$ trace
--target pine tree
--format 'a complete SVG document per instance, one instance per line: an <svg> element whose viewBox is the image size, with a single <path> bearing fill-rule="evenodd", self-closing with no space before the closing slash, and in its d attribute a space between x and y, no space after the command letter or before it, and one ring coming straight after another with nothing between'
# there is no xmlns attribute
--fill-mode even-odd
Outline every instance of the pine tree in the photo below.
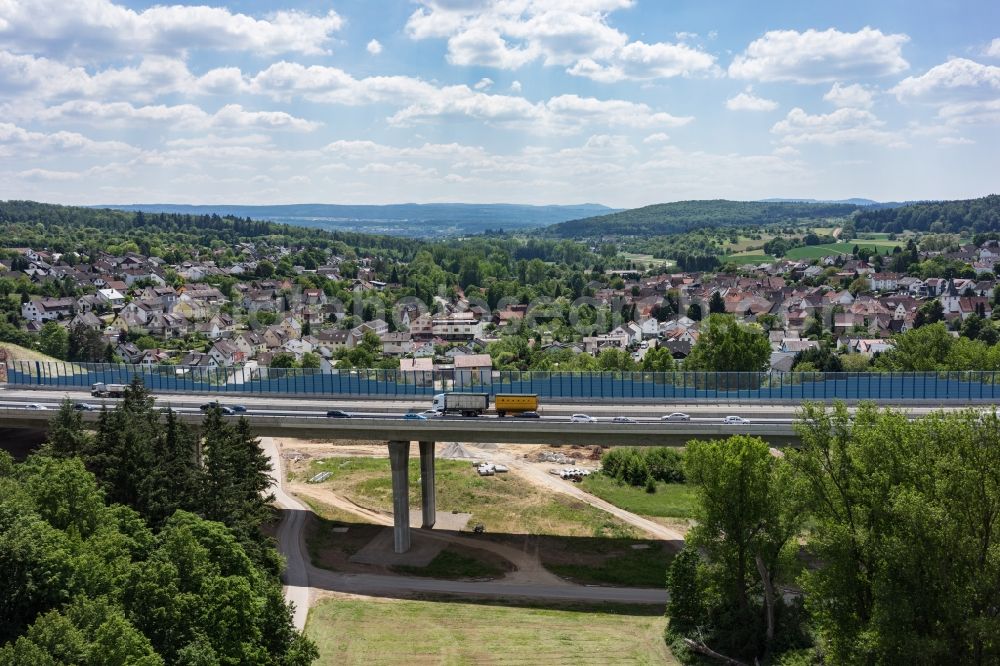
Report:
<svg viewBox="0 0 1000 666"><path fill-rule="evenodd" d="M130 386L126 388L122 402L112 411L103 411L99 420L97 435L88 459L89 466L107 490L109 501L121 503L140 508L148 478L158 463L152 453L152 442L158 435L160 429L157 412L153 408L153 400L142 384L141 378L136 376Z"/></svg>
<svg viewBox="0 0 1000 666"><path fill-rule="evenodd" d="M67 398L61 403L60 408L56 416L49 425L46 450L49 454L59 457L70 457L83 455L88 447L90 439L84 428L81 413L74 409L72 402Z"/></svg>
<svg viewBox="0 0 1000 666"><path fill-rule="evenodd" d="M712 295L709 302L709 314L723 314L726 312L725 307L725 303L721 295L717 290Z"/></svg>
<svg viewBox="0 0 1000 666"><path fill-rule="evenodd" d="M177 415L173 410L167 410L165 423L151 443L153 458L156 464L145 479L141 489L142 497L140 510L152 526L159 527L178 509L200 513L201 487L201 472L197 452L197 441L190 429L178 420Z"/></svg>

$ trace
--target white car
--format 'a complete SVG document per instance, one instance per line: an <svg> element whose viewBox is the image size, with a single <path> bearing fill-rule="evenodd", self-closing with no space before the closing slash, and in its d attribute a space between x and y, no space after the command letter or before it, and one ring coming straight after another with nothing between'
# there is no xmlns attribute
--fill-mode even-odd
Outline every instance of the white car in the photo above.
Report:
<svg viewBox="0 0 1000 666"><path fill-rule="evenodd" d="M690 421L690 417L687 413L675 412L661 417L661 421L674 422L683 422Z"/></svg>
<svg viewBox="0 0 1000 666"><path fill-rule="evenodd" d="M723 419L723 424L730 425L743 425L751 423L748 419L738 416L731 415L727 416Z"/></svg>
<svg viewBox="0 0 1000 666"><path fill-rule="evenodd" d="M436 410L430 409L432 410L426 410L419 413L426 418L437 418L442 416L442 412Z"/></svg>
<svg viewBox="0 0 1000 666"><path fill-rule="evenodd" d="M634 424L637 422L632 418L624 416L615 416L612 420L613 423L620 424Z"/></svg>
<svg viewBox="0 0 1000 666"><path fill-rule="evenodd" d="M42 404L34 403L29 403L24 407L29 410L45 410L48 408Z"/></svg>
<svg viewBox="0 0 1000 666"><path fill-rule="evenodd" d="M579 413L571 415L571 422L578 423L592 423L597 422L597 419L586 414Z"/></svg>

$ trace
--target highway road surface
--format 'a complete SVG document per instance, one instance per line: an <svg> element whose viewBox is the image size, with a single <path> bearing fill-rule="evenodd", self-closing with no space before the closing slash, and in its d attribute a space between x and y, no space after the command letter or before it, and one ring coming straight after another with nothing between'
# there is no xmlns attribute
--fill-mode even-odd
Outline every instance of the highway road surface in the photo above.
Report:
<svg viewBox="0 0 1000 666"><path fill-rule="evenodd" d="M206 402L218 400L223 405L244 405L251 413L281 415L324 416L328 410L341 410L358 417L383 417L430 409L431 396L417 396L403 400L366 400L362 398L312 398L272 396L229 396L224 393L198 394L173 394L155 393L154 398L157 405L181 411L193 411ZM565 419L575 413L585 413L600 419L622 416L651 421L671 412L685 412L695 419L720 419L732 414L757 421L766 420L788 421L795 418L801 402L782 403L749 401L743 402L697 403L664 401L660 403L613 403L605 401L588 404L562 404L548 403L542 397L539 412L543 419ZM55 408L64 398L96 405L116 403L114 399L93 398L88 390L7 388L0 385L0 404L37 402ZM915 403L899 406L914 416L922 416L933 411L959 409L971 407L988 407L989 403L934 404Z"/></svg>
<svg viewBox="0 0 1000 666"><path fill-rule="evenodd" d="M310 509L285 491L283 485L284 473L283 462L273 438L265 437L260 441L274 468L275 483L272 487L278 507L283 509L283 519L278 531L279 549L286 559L287 567L284 577L286 600L295 605L293 620L297 629L304 629L313 589L328 590L373 596L402 596L418 593L481 598L518 598L547 601L611 602L665 605L667 598L666 589L589 586L566 584L544 585L497 581L454 581L390 575L340 573L317 568L309 561L304 543L304 527Z"/></svg>

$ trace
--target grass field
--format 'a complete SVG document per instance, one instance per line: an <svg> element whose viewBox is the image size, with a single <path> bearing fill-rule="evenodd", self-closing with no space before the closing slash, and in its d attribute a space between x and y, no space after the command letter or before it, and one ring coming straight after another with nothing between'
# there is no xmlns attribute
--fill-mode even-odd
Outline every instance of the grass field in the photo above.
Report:
<svg viewBox="0 0 1000 666"><path fill-rule="evenodd" d="M12 343L2 342L0 347L5 348L12 359L19 360L32 361L59 362L59 359L52 357L35 350L29 349Z"/></svg>
<svg viewBox="0 0 1000 666"><path fill-rule="evenodd" d="M524 534L545 534L566 536L630 538L636 536L636 530L618 519L585 503L563 495L545 492L529 482L513 474L480 477L468 461L438 460L436 470L437 510L442 511L455 511L471 513L470 526L481 522L490 533ZM323 483L335 492L362 506L382 511L391 511L391 479L388 459L353 458L332 458L311 463L307 476L328 470L332 476ZM416 460L410 459L410 501L413 508L420 506L419 466Z"/></svg>
<svg viewBox="0 0 1000 666"><path fill-rule="evenodd" d="M662 517L693 518L696 504L696 492L692 486L685 484L677 484L657 483L657 493L647 493L644 488L639 488L620 483L602 474L592 474L584 479L581 485L583 489L623 509L640 515Z"/></svg>
<svg viewBox="0 0 1000 666"><path fill-rule="evenodd" d="M419 600L395 601L335 598L323 600L310 611L305 633L319 646L319 665L363 664L369 666L384 664L579 664L678 664L665 645L663 634L666 622L662 609L611 605L568 607L558 609Z"/></svg>
<svg viewBox="0 0 1000 666"><path fill-rule="evenodd" d="M733 263L738 265L755 264L775 261L773 256L762 254L749 254L745 255L739 254L733 254L731 255L723 255L718 257L720 264Z"/></svg>
<svg viewBox="0 0 1000 666"><path fill-rule="evenodd" d="M650 254L630 252L622 252L621 256L636 263L643 264L652 267L661 267L665 268L675 265L674 260L658 258Z"/></svg>
<svg viewBox="0 0 1000 666"><path fill-rule="evenodd" d="M440 553L426 567L420 567L401 565L393 567L394 571L402 574L433 578L456 579L498 578L504 575L505 569L492 563L457 552L448 547Z"/></svg>
<svg viewBox="0 0 1000 666"><path fill-rule="evenodd" d="M2 342L0 346L8 351L9 357L14 360L30 361L53 362L63 364L65 373L72 374L81 374L85 372L83 368L73 363L61 361L61 360L38 351L26 348L12 343ZM34 365L26 365L22 370L29 374L35 375Z"/></svg>
<svg viewBox="0 0 1000 666"><path fill-rule="evenodd" d="M610 585L614 586L658 588L664 586L666 573L676 553L662 542L650 541L640 543L632 541L616 543L613 539L602 543L575 543L568 546L573 550L571 558L566 558L565 548L552 544L540 552L543 565L552 572L580 584Z"/></svg>
<svg viewBox="0 0 1000 666"><path fill-rule="evenodd" d="M887 249L891 252L894 247L901 246L903 244L895 241L884 241L880 240L868 241L857 240L846 242L791 248L785 256L790 259L814 259L829 255L850 254L854 247L875 249L884 254Z"/></svg>

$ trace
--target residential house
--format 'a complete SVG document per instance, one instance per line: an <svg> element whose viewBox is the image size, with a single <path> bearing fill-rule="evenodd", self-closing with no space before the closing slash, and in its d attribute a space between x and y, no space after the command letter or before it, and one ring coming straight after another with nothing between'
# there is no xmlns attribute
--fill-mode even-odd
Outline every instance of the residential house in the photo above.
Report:
<svg viewBox="0 0 1000 666"><path fill-rule="evenodd" d="M413 341L410 332L396 332L394 333L387 333L381 336L383 354L387 356L403 356L409 354L413 348Z"/></svg>
<svg viewBox="0 0 1000 666"><path fill-rule="evenodd" d="M21 305L21 311L22 317L29 321L42 322L62 319L72 316L75 303L73 298L34 298Z"/></svg>
<svg viewBox="0 0 1000 666"><path fill-rule="evenodd" d="M120 342L115 348L115 352L125 363L134 364L140 361L144 353L144 351L140 349L132 342Z"/></svg>
<svg viewBox="0 0 1000 666"><path fill-rule="evenodd" d="M492 360L489 354L472 354L454 358L455 386L476 386L492 383Z"/></svg>
<svg viewBox="0 0 1000 666"><path fill-rule="evenodd" d="M217 365L224 367L228 367L245 362L246 356L234 343L228 340L217 340L209 351L209 355L214 359Z"/></svg>
<svg viewBox="0 0 1000 666"><path fill-rule="evenodd" d="M110 288L99 289L96 294L110 307L116 309L122 307L125 303L125 297L123 293L114 288Z"/></svg>

